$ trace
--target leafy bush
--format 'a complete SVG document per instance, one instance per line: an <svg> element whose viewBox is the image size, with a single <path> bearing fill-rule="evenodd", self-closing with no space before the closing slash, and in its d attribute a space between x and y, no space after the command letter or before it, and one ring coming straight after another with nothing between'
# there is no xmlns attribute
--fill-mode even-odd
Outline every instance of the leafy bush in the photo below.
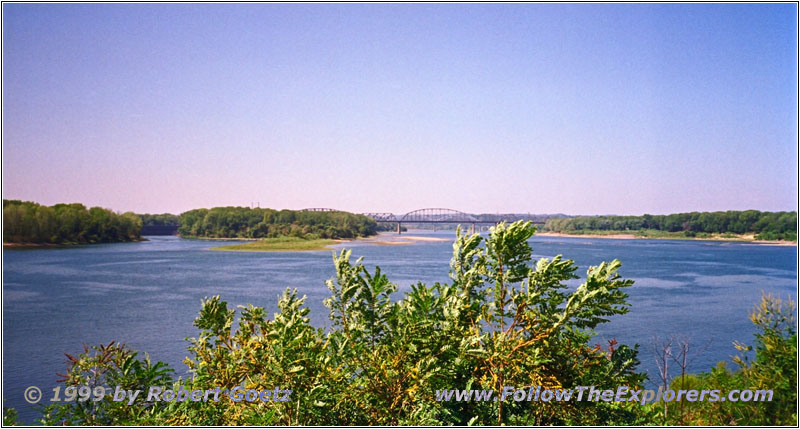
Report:
<svg viewBox="0 0 800 429"><path fill-rule="evenodd" d="M722 401L675 402L669 404L668 424L707 425L744 425L751 426L774 425L797 425L797 355L796 308L792 300L785 302L765 294L749 317L759 330L755 336L755 347L735 343L736 348L746 354L733 359L738 368L731 370L723 361L709 372L695 375L684 381L677 377L672 384L682 383L682 389L712 390L717 389L726 394L732 390L773 390L772 400L764 402ZM755 351L755 360L749 361L746 353Z"/></svg>
<svg viewBox="0 0 800 429"><path fill-rule="evenodd" d="M174 371L161 361L153 365L148 356L141 360L137 359L137 352L131 350L124 345L113 342L107 345L95 346L91 348L84 346L84 352L76 356L66 354L70 366L66 374L59 374L64 385L61 395L67 400L67 388L88 387L93 399L96 388L107 387L131 390L141 390L146 393L150 386L159 386L170 385L173 381L170 374ZM137 398L134 404L129 405L127 401L111 401L112 393L106 392L102 401L95 401L91 399L84 401L66 401L60 404L46 406L41 423L47 425L137 425L153 424L154 418L163 419L164 406L157 402L146 402L144 393Z"/></svg>

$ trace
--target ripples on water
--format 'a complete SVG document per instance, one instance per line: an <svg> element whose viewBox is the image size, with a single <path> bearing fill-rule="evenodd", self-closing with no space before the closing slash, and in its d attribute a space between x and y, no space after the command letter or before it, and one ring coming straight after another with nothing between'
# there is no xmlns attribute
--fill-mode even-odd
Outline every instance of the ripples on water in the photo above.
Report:
<svg viewBox="0 0 800 429"><path fill-rule="evenodd" d="M334 275L330 251L285 253L210 251L218 242L152 236L147 242L87 246L82 248L3 251L3 390L6 406L17 408L22 421L29 423L38 415L21 397L28 385L38 385L46 394L55 386L56 374L67 369L64 354L80 352L82 344L100 344L116 340L171 364L180 374L185 374L186 338L198 334L192 324L204 297L219 294L233 307L249 303L266 307L271 315L276 309L277 296L287 287L295 287L306 296L312 324L322 327L328 325L328 313L321 301L329 295L324 282ZM747 317L763 291L796 300L797 248L722 242L535 237L532 241L535 257L550 257L560 254L577 262L582 279L588 266L616 258L624 262L620 274L637 282L629 290L631 311L600 328L594 342L605 344L612 337L625 344L640 343L641 369L656 377L650 342L654 335L688 334L699 347L712 340L711 347L696 359L690 371L708 370L717 362L737 354L731 343L736 340L752 344L753 329ZM353 242L335 246L353 248L353 259L362 256L369 270L378 265L399 288L398 296L416 282L447 282L452 241L390 246ZM412 234L453 238L453 232Z"/></svg>

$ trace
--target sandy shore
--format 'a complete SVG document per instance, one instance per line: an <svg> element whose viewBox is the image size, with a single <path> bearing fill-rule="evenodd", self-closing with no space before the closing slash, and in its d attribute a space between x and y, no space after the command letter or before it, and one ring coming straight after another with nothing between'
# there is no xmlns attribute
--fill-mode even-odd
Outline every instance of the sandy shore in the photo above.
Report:
<svg viewBox="0 0 800 429"><path fill-rule="evenodd" d="M447 238L431 237L407 235L398 235L391 233L393 234L381 234L376 237L364 238L355 241L361 242L382 245L408 245L417 242L446 242L451 241L454 239Z"/></svg>
<svg viewBox="0 0 800 429"><path fill-rule="evenodd" d="M61 244L45 243L7 243L3 242L3 248L48 248L65 247L76 246L74 245Z"/></svg>
<svg viewBox="0 0 800 429"><path fill-rule="evenodd" d="M798 242L782 241L755 240L753 236L746 236L730 238L726 237L710 237L706 238L690 237L640 237L633 234L611 234L607 235L579 234L569 234L549 232L537 232L534 236L553 237L592 238L605 239L632 239L655 240L680 240L703 241L720 241L744 243L761 245L784 246L789 246L796 247Z"/></svg>
<svg viewBox="0 0 800 429"><path fill-rule="evenodd" d="M214 241L257 241L262 239L260 238L221 238L201 237L182 237L180 238L197 240Z"/></svg>
<svg viewBox="0 0 800 429"><path fill-rule="evenodd" d="M537 232L534 236L555 237L569 237L592 238L621 239L635 239L640 238L644 239L644 237L638 237L633 234L618 234L602 235L580 234L570 234L547 232Z"/></svg>

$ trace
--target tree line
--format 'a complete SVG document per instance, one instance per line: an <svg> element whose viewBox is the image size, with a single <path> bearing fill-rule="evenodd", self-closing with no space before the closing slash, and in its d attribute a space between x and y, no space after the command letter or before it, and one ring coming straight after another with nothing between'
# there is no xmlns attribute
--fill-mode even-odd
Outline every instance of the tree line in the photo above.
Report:
<svg viewBox="0 0 800 429"><path fill-rule="evenodd" d="M620 276L621 262L615 260L590 267L577 288L572 282L579 277L575 262L561 257L534 259L529 240L535 230L529 222L494 227L488 237L457 233L447 283L415 284L399 298L394 296L398 289L378 267L369 271L360 260L352 261L348 249L332 257L336 275L326 282L331 296L324 301L332 324L327 330L310 326L305 299L289 288L278 298L278 311L270 318L265 308L250 305L232 308L219 296L206 298L194 323L200 334L188 340L190 378L174 379L173 369L116 343L85 349L79 356L68 355L68 369L61 379L65 387L118 386L122 389L147 391L151 386L165 386L174 391L242 388L246 391L278 388L292 390L291 401L235 401L224 395L217 401L152 402L141 395L130 405L101 392L97 401L55 403L44 408L41 423L48 425L574 425L794 425L797 419L797 347L793 305L765 297L751 317L757 328L754 359L736 359L736 370L719 366L710 373L679 381L696 389L774 389L773 402L690 402L684 398L670 403L571 401L446 401L437 399L437 391L452 389L492 390L498 397L505 386L568 389L584 386L615 391L620 385L636 392L644 388L646 375L638 371L638 348L611 341L603 345L592 345L593 330L613 317L626 313L630 306L626 291L634 282Z"/></svg>
<svg viewBox="0 0 800 429"><path fill-rule="evenodd" d="M173 214L165 213L163 214L140 214L139 217L141 218L143 227L150 226L179 226L179 216Z"/></svg>
<svg viewBox="0 0 800 429"><path fill-rule="evenodd" d="M339 211L322 212L283 210L276 210L265 208L231 207L217 207L209 209L195 209L180 214L178 234L185 237L232 238L273 238L287 236L306 238L354 238L375 235L378 226L374 220L365 216Z"/></svg>
<svg viewBox="0 0 800 429"><path fill-rule="evenodd" d="M694 236L702 233L711 234L754 234L756 239L765 240L797 240L797 212L762 212L755 210L745 211L703 212L680 213L665 215L621 216L587 216L547 219L543 230L558 232L591 231L626 231L653 230L671 232L682 232L687 236Z"/></svg>
<svg viewBox="0 0 800 429"><path fill-rule="evenodd" d="M120 214L104 208L94 207L87 209L83 204L58 204L51 206L41 205L35 202L3 199L3 243L65 244L83 244L134 241L140 239L141 219L136 214L129 212Z"/></svg>
<svg viewBox="0 0 800 429"><path fill-rule="evenodd" d="M121 214L98 207L88 208L78 203L46 206L33 202L14 200L3 200L4 225L3 242L10 243L62 244L83 244L140 240L142 227L179 226L178 232L183 237L233 238L274 238L287 236L305 238L354 238L374 235L380 229L372 218L340 211L322 212L280 210L240 207L220 207L190 210L179 215L167 214L136 214L129 212Z"/></svg>

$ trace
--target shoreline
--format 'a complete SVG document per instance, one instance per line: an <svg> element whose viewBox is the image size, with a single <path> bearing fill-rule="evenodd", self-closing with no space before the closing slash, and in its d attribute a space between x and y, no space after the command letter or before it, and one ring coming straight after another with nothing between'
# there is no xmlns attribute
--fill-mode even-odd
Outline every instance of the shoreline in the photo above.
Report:
<svg viewBox="0 0 800 429"><path fill-rule="evenodd" d="M386 234L379 234L374 237L363 238L354 240L355 241L380 245L408 245L420 242L438 242L453 241L449 238L417 236L411 235L398 235L395 233L390 233Z"/></svg>
<svg viewBox="0 0 800 429"><path fill-rule="evenodd" d="M133 243L146 241L150 240L146 238L142 237L136 240L107 242L87 243L33 243L27 242L23 243L17 242L3 242L3 249L26 249L49 248L70 248L82 246L91 246L101 244Z"/></svg>
<svg viewBox="0 0 800 429"><path fill-rule="evenodd" d="M260 238L224 238L204 237L190 236L186 236L174 235L177 237L184 239L196 240L213 241L254 241L263 240Z"/></svg>
<svg viewBox="0 0 800 429"><path fill-rule="evenodd" d="M761 245L784 246L789 246L796 247L798 243L789 241L761 240L756 240L752 238L742 237L653 237L639 236L635 234L573 234L550 232L538 232L533 236L552 237L594 238L607 239L616 239L629 240L633 239L650 240L674 240L697 241L715 241L744 243Z"/></svg>

